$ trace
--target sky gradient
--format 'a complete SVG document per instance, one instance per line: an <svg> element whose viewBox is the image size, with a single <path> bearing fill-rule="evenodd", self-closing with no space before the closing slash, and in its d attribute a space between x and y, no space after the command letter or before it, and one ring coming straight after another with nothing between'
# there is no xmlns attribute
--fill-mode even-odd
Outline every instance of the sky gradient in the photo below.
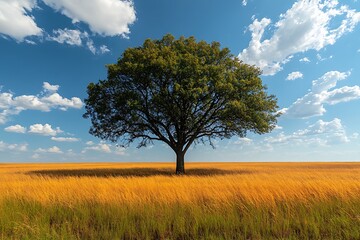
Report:
<svg viewBox="0 0 360 240"><path fill-rule="evenodd" d="M341 1L300 0L279 2L260 0L231 0L225 2L210 0L155 1L137 0L132 1L110 0L0 0L0 162L71 162L84 161L88 162L111 161L175 161L175 155L170 148L159 142L147 148L137 149L136 144L126 149L117 147L115 143L101 141L88 133L91 121L82 118L87 84L106 78L106 64L115 63L126 48L140 46L147 38L158 39L169 32L176 37L193 36L198 40L217 41L246 63L260 67L263 72L261 78L268 88L268 93L276 95L282 116L278 119L278 126L270 133L262 135L249 134L246 138L234 137L228 140L216 141L216 149L198 144L187 152L186 161L360 161L360 4L357 0Z"/></svg>

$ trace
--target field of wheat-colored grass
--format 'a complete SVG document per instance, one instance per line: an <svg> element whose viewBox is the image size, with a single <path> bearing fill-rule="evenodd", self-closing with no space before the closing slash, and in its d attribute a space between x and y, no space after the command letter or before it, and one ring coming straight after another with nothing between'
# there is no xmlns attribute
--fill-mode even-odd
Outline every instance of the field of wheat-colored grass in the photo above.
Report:
<svg viewBox="0 0 360 240"><path fill-rule="evenodd" d="M321 239L360 239L360 163L186 163L186 176L175 176L173 163L83 163L81 164L0 164L0 239L280 239L296 239L300 238Z"/></svg>

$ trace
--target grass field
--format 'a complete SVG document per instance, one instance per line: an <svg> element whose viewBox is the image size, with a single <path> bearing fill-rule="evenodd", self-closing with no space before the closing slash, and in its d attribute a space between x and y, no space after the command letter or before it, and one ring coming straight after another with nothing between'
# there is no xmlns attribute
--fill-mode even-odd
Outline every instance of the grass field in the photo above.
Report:
<svg viewBox="0 0 360 240"><path fill-rule="evenodd" d="M177 176L173 174L175 165L170 163L98 163L96 164L0 164L0 239L360 239L360 163L186 163L187 176Z"/></svg>

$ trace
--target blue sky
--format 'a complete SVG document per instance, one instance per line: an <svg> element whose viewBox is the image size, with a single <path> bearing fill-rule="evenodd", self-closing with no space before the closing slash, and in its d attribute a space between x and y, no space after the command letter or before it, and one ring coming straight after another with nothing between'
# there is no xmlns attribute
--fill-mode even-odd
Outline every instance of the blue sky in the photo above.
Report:
<svg viewBox="0 0 360 240"><path fill-rule="evenodd" d="M119 148L113 143L101 141L88 133L91 121L82 118L87 84L106 78L106 64L115 62L126 48L140 45L148 38L157 39L170 32L175 36L195 36L196 40L217 41L246 63L258 65L263 71L262 80L268 87L268 92L278 97L279 109L283 114L279 119L277 128L268 134L260 135L249 134L246 138L234 137L228 140L216 141L216 150L208 146L198 145L188 151L186 161L360 161L360 4L357 0L341 1L300 0L292 1L240 0L219 1L211 0L152 1L140 0L127 1L113 0L0 0L0 162L113 161L175 161L175 155L169 148L160 142L151 147L137 149L135 145L127 149Z"/></svg>

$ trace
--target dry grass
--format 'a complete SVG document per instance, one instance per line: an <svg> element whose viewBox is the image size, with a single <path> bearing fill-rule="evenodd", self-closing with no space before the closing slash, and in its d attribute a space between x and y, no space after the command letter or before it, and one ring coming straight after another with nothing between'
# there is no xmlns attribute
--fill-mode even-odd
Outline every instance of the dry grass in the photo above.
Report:
<svg viewBox="0 0 360 240"><path fill-rule="evenodd" d="M334 197L345 199L360 196L360 164L356 163L187 163L187 175L180 177L173 175L174 164L166 163L135 163L115 164L98 163L94 164L0 164L0 199L10 197L32 199L48 205L57 202L70 204L86 200L107 203L145 203L150 202L171 203L175 202L190 203L196 203L205 199L211 203L221 205L225 202L240 198L249 203L256 204L273 204L277 201L287 201L291 200L310 201L317 199L328 199Z"/></svg>
<svg viewBox="0 0 360 240"><path fill-rule="evenodd" d="M160 206L164 209L181 209L185 207L191 216L192 212L218 214L232 214L234 219L244 217L244 213L252 214L252 210L256 216L256 209L265 209L266 214L270 217L277 212L282 218L298 212L299 206L308 210L327 202L337 211L340 203L348 204L348 210L344 214L349 215L349 219L359 224L360 204L359 200L360 192L360 163L187 163L187 176L174 176L174 163L99 163L87 164L0 164L0 203L3 207L11 201L20 201L33 202L45 208L56 206L72 209L82 206L89 206L96 205L116 207L139 213L149 211L154 214ZM148 233L134 237L124 234L119 237L141 238L144 236L164 238L187 238L186 235L173 235L165 224L164 232ZM297 232L293 232L291 222L285 230L280 228L278 233L270 235L278 237L300 236ZM256 234L242 230L237 231L242 236L253 238L266 236L260 232ZM194 234L187 237L213 236L194 229ZM160 221L170 216L161 215L153 217ZM228 238L222 233L216 237ZM57 233L59 237L63 238L65 234ZM262 211L259 216L267 218ZM318 217L326 218L321 212ZM331 214L331 209L320 210L326 211ZM7 236L14 233L9 230ZM316 236L325 236L320 232ZM3 225L3 232L7 229Z"/></svg>

